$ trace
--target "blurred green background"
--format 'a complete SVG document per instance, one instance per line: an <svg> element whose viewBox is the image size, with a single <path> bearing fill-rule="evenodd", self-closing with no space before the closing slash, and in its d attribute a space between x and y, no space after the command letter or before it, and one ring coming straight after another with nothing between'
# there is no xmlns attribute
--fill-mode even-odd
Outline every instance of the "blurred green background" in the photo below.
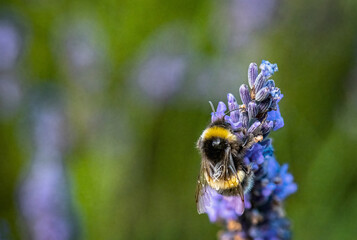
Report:
<svg viewBox="0 0 357 240"><path fill-rule="evenodd" d="M0 176L0 239L215 239L219 226L210 224L207 216L197 214L194 198L196 179L199 169L200 158L195 148L195 141L210 119L210 108L207 102L225 101L228 91L238 96L239 85L247 82L247 69L250 62L260 62L263 58L279 65L279 71L273 78L285 96L279 105L286 126L272 134L277 158L280 163L288 162L299 188L298 192L290 197L286 204L287 213L291 220L295 239L354 239L357 233L357 166L355 162L357 151L357 2L352 0L338 1L284 1L278 0L196 1L180 0L164 1L152 0L52 1L39 0L17 1L3 0L0 4L0 141L1 147Z"/></svg>

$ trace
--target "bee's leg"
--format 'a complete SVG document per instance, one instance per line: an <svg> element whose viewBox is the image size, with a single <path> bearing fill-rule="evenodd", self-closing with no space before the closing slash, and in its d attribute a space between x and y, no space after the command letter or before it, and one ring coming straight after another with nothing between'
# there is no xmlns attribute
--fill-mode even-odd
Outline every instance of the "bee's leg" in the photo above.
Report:
<svg viewBox="0 0 357 240"><path fill-rule="evenodd" d="M248 132L248 137L244 145L247 148L249 148L254 144L263 140L263 136L261 128L262 128L263 123L265 123L268 115L266 113L261 121L260 120L260 125L253 131L249 133Z"/></svg>
<svg viewBox="0 0 357 240"><path fill-rule="evenodd" d="M258 142L262 141L263 139L263 135L259 134L255 136L254 134L250 134L244 145L243 145L245 149L248 149L253 145Z"/></svg>
<svg viewBox="0 0 357 240"><path fill-rule="evenodd" d="M229 158L230 166L232 169L235 174L236 172L235 166L232 155L230 155Z"/></svg>
<svg viewBox="0 0 357 240"><path fill-rule="evenodd" d="M238 172L235 167L232 155L230 155L230 163L229 167L231 171L232 171L236 178L239 184L240 186L241 184L240 180L238 176Z"/></svg>

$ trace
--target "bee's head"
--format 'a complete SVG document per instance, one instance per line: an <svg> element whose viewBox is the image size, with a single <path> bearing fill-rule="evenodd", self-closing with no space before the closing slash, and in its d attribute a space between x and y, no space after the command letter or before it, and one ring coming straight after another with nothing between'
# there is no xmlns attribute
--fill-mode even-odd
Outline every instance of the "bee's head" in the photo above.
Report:
<svg viewBox="0 0 357 240"><path fill-rule="evenodd" d="M227 149L228 145L228 143L226 139L223 139L218 137L214 137L214 138L204 140L202 149L203 153L207 156L208 159L214 163L216 163L220 161L224 158L226 149Z"/></svg>
<svg viewBox="0 0 357 240"><path fill-rule="evenodd" d="M218 126L214 125L207 128L202 134L199 141L199 147L202 153L210 160L215 163L220 161L224 158L225 154L227 148L230 147L230 143L236 141L236 137L230 130L230 129L222 126Z"/></svg>

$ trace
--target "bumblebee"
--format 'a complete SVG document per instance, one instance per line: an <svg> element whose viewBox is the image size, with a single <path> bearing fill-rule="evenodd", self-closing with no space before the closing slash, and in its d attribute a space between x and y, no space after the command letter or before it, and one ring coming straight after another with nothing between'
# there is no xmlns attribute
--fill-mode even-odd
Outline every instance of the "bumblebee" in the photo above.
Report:
<svg viewBox="0 0 357 240"><path fill-rule="evenodd" d="M260 133L260 127L252 133L247 133L247 129L243 128L234 131L229 123L226 123L223 118L213 122L206 128L198 139L197 146L201 155L201 166L197 184L196 195L196 199L197 209L199 214L207 212L207 208L210 204L210 195L206 188L210 187L220 194L226 196L238 196L244 203L244 194L251 189L253 182L253 172L250 166L245 164L243 160L246 151L255 143L264 139ZM238 132L242 133L243 139L236 137Z"/></svg>

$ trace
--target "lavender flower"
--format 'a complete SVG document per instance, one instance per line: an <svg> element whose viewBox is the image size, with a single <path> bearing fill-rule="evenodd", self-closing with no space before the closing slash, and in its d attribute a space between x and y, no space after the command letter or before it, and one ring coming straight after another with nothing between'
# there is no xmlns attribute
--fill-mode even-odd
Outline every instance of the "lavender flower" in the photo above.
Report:
<svg viewBox="0 0 357 240"><path fill-rule="evenodd" d="M0 70L7 70L13 68L20 53L22 43L20 34L18 30L15 25L11 21L7 20L0 20Z"/></svg>
<svg viewBox="0 0 357 240"><path fill-rule="evenodd" d="M95 19L90 19L84 18L82 19L65 19L59 21L59 25L54 28L54 38L53 51L57 56L61 69L68 79L74 83L79 87L84 89L92 93L100 93L108 86L107 67L109 65L107 61L107 44L105 32L101 31L101 27ZM99 35L101 39L97 39Z"/></svg>
<svg viewBox="0 0 357 240"><path fill-rule="evenodd" d="M234 50L236 51L248 44L259 30L257 29L267 29L271 28L273 24L273 19L277 15L273 13L276 11L279 2L275 0L266 0L263 5L262 2L258 0L246 0L244 1L225 1L224 3L219 1L214 3L212 24L214 24L214 36L218 38L216 41L225 49Z"/></svg>
<svg viewBox="0 0 357 240"><path fill-rule="evenodd" d="M165 56L165 54L154 56L150 59L143 63L139 72L138 77L139 85L145 92L147 94L154 99L159 100L166 100L170 98L178 90L183 79L184 74L186 67L186 62L184 56Z"/></svg>
<svg viewBox="0 0 357 240"><path fill-rule="evenodd" d="M228 107L231 112L229 117L224 115L227 108L223 102L219 102L216 112L212 112L212 122L220 118L224 117L225 121L231 125L233 129L244 128L246 132L253 132L260 127L264 137L263 140L255 144L249 149L244 158L244 163L251 166L254 173L254 186L251 191L245 194L244 203L238 198L223 196L210 189L211 201L210 206L207 206L207 213L211 222L223 222L225 226L225 230L219 233L220 239L253 239L257 240L274 239L291 239L290 222L285 216L283 205L283 201L290 195L297 191L297 185L294 183L292 174L289 173L287 163L281 166L275 158L273 148L271 142L267 137L271 131L275 131L284 126L284 122L279 109L278 103L283 97L279 88L275 87L274 81L267 79L278 70L277 65L263 60L260 66L261 72L257 73L257 68L255 63L250 64L248 71L248 78L250 89L244 84L241 86L239 91L243 104L239 106L233 94L228 93ZM242 137L237 134L238 139Z"/></svg>
<svg viewBox="0 0 357 240"><path fill-rule="evenodd" d="M48 239L59 240L65 240L74 239L78 238L74 211L70 197L70 191L69 184L66 177L66 170L63 159L67 143L65 121L63 114L59 106L49 103L48 97L40 100L34 104L34 108L33 145L34 153L29 165L25 170L18 191L18 200L21 217L25 226L27 238L35 240L44 240Z"/></svg>
<svg viewBox="0 0 357 240"><path fill-rule="evenodd" d="M143 48L139 53L137 61L133 69L131 81L138 86L142 93L144 93L137 97L140 98L147 102L156 102L155 106L165 104L175 97L178 92L182 89L182 85L185 79L189 65L190 53L187 47L186 40L187 42L186 35L181 29L181 25L170 24L151 36L145 43ZM135 87L135 93L137 96L137 87Z"/></svg>

